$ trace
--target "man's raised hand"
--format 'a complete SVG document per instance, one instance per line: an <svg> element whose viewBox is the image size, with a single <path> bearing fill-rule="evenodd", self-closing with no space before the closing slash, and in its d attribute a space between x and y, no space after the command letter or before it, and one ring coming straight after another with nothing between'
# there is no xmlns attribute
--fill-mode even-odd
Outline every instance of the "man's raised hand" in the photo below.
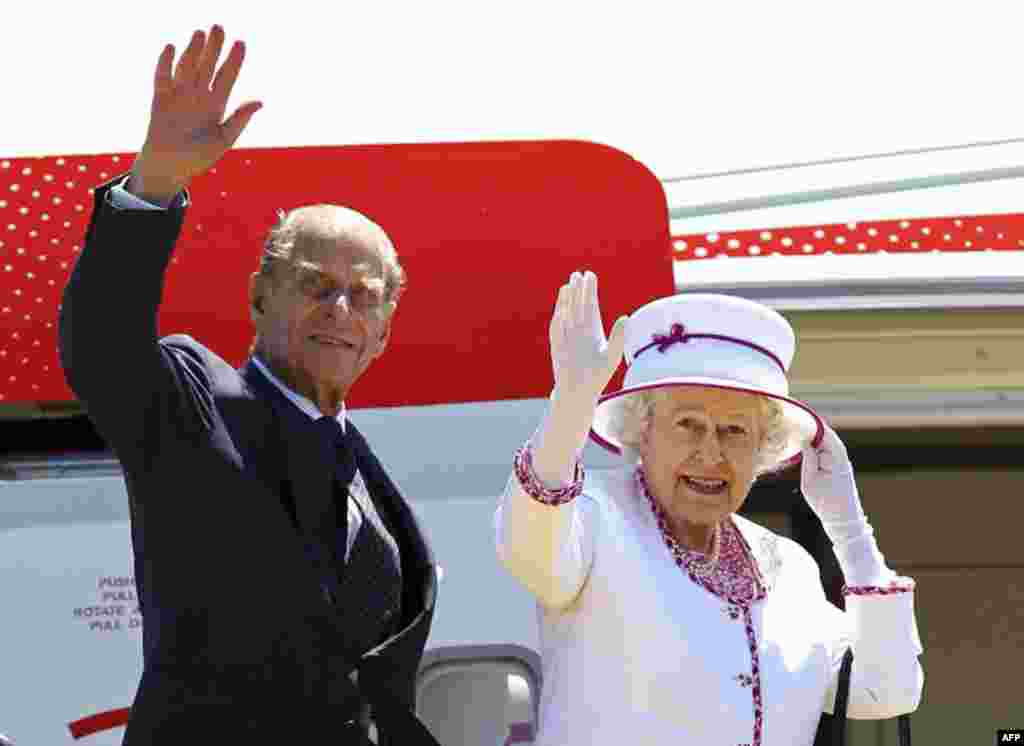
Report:
<svg viewBox="0 0 1024 746"><path fill-rule="evenodd" d="M176 49L168 44L161 53L156 66L150 120L145 142L134 164L128 190L146 200L165 205L195 177L209 169L232 147L262 103L253 100L242 104L225 120L227 104L244 60L244 42L236 41L218 70L217 63L224 45L224 30L215 24L208 35L197 30L172 70Z"/></svg>

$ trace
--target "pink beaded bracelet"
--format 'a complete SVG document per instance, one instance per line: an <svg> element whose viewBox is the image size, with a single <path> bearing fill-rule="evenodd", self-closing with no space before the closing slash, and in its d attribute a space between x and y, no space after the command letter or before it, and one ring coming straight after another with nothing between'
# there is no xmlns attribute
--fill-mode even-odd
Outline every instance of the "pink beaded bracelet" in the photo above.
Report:
<svg viewBox="0 0 1024 746"><path fill-rule="evenodd" d="M582 493L584 473L580 459L576 459L573 481L566 485L558 488L547 488L534 471L532 461L532 444L528 442L517 451L514 460L514 469L521 486L525 492L540 503L551 506L561 505L570 502Z"/></svg>
<svg viewBox="0 0 1024 746"><path fill-rule="evenodd" d="M885 595L892 595L903 593L912 592L915 588L914 582L908 578L900 578L891 582L888 586L843 586L842 590L843 596L852 595L862 596Z"/></svg>

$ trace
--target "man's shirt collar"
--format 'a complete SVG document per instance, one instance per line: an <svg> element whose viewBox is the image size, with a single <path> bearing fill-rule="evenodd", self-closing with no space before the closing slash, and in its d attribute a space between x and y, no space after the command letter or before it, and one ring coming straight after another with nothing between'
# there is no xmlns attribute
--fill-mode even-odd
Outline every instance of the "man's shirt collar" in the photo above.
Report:
<svg viewBox="0 0 1024 746"><path fill-rule="evenodd" d="M299 394L280 381L259 358L253 355L252 361L269 381L273 384L301 411L312 419L316 420L325 416L311 400ZM343 401L336 418L344 431L345 429L346 409Z"/></svg>

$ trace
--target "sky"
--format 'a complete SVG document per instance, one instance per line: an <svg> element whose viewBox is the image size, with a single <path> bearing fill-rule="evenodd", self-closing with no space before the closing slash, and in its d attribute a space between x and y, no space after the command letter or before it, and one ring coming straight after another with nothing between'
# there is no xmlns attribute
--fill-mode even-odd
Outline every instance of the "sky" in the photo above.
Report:
<svg viewBox="0 0 1024 746"><path fill-rule="evenodd" d="M192 30L222 23L230 39L245 39L249 54L233 100L262 99L264 103L239 146L262 146L554 138L583 138L613 145L635 156L662 178L804 160L1011 137L1023 134L1019 21L1011 3L825 2L589 2L561 1L405 3L387 0L327 4L308 0L270 3L181 0L158 4L129 1L82 3L8 1L0 54L4 114L0 132L0 156L135 151L144 137L155 59L166 41L183 48Z"/></svg>

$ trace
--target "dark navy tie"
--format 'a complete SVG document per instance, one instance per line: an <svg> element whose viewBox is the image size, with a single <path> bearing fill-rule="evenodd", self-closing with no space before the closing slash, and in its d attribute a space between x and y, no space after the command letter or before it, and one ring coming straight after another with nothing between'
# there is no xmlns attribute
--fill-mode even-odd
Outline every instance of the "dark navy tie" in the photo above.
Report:
<svg viewBox="0 0 1024 746"><path fill-rule="evenodd" d="M350 446L346 433L341 424L335 417L325 417L318 418L314 424L322 432L322 440L333 456L332 460L335 465L335 476L339 483L346 487L351 482L356 470L354 455Z"/></svg>
<svg viewBox="0 0 1024 746"><path fill-rule="evenodd" d="M348 524L348 486L351 482L356 470L355 459L341 424L333 417L324 416L314 421L314 426L318 431L318 439L324 449L324 462L334 467L331 505L326 507L321 524L316 532L321 541L326 544L336 569L340 573L345 563Z"/></svg>
<svg viewBox="0 0 1024 746"><path fill-rule="evenodd" d="M346 643L353 654L361 654L381 641L398 628L401 617L402 584L401 561L399 548L361 478L357 477L354 452L350 440L334 418L323 418L316 422L336 451L335 491L338 516L344 516L334 548L339 570L343 568L339 590L344 601L338 608L346 633ZM351 554L346 562L348 501L353 500L363 517L353 540Z"/></svg>

